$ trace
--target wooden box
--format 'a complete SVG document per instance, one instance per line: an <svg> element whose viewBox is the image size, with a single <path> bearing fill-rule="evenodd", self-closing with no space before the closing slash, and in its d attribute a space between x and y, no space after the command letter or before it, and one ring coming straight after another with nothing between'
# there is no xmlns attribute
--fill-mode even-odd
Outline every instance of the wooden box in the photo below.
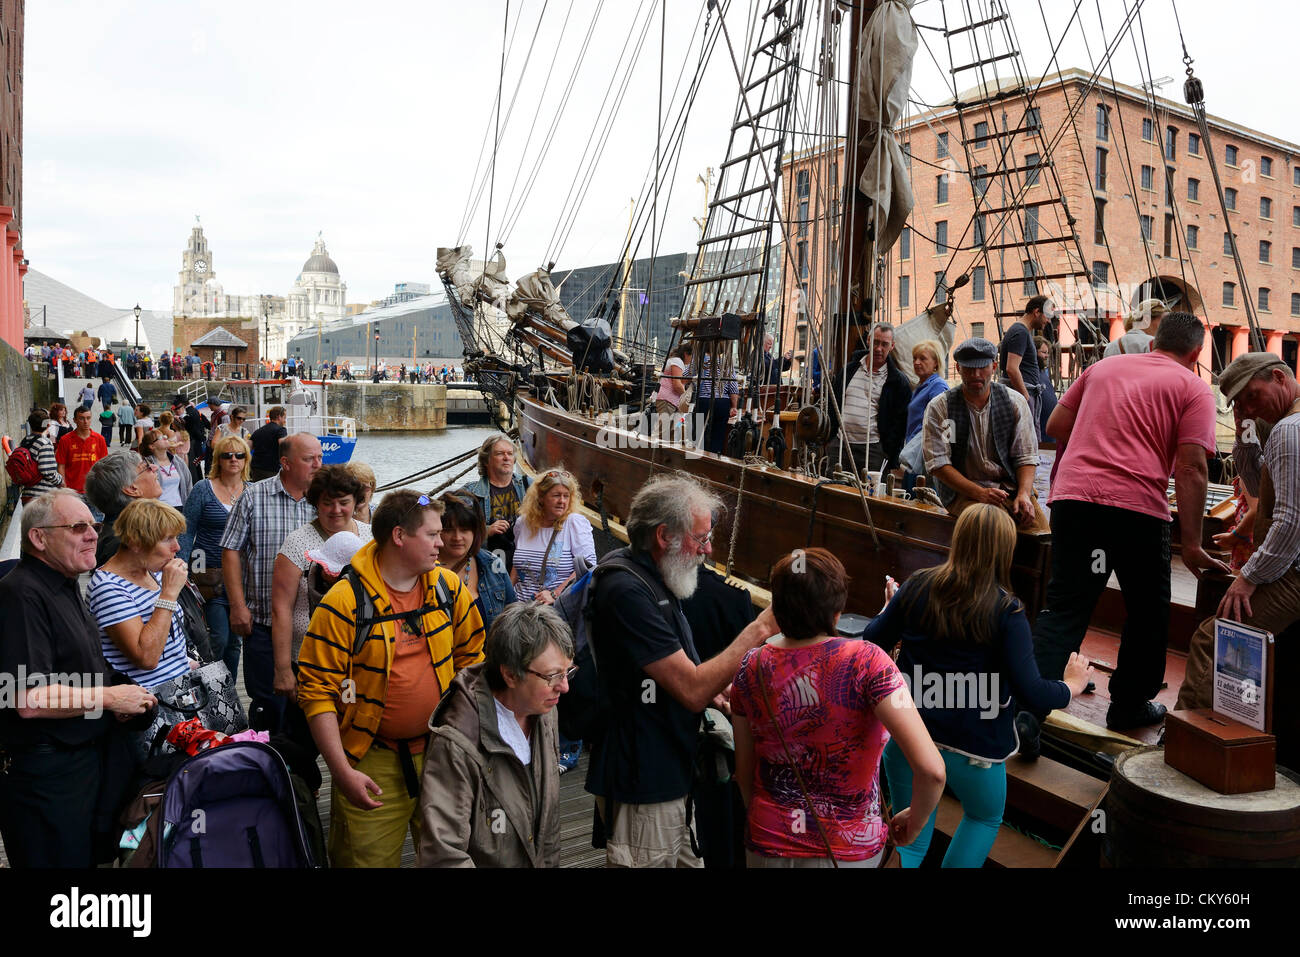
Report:
<svg viewBox="0 0 1300 957"><path fill-rule="evenodd" d="M1235 794L1269 790L1275 788L1276 747L1275 736L1223 716L1209 709L1171 711L1165 718L1164 759L1167 764L1219 793Z"/></svg>

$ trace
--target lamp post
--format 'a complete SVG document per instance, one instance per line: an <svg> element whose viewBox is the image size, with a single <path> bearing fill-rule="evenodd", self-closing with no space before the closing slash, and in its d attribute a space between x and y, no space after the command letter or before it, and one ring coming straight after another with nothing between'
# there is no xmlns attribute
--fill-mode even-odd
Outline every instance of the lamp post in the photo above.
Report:
<svg viewBox="0 0 1300 957"><path fill-rule="evenodd" d="M267 357L267 352L269 348L269 301L264 298L263 302L264 312L264 335L262 347L259 358L264 363Z"/></svg>
<svg viewBox="0 0 1300 957"><path fill-rule="evenodd" d="M374 335L375 349L375 360L372 368L376 376L378 372L378 348L381 336L377 330Z"/></svg>
<svg viewBox="0 0 1300 957"><path fill-rule="evenodd" d="M133 310L135 321L135 348L139 350L139 324L140 316L142 311L140 305L137 303Z"/></svg>

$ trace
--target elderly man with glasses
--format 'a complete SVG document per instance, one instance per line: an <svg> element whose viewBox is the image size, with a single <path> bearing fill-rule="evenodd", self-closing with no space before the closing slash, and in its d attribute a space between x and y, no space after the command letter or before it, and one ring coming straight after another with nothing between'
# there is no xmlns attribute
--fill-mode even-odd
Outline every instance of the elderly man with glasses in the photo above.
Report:
<svg viewBox="0 0 1300 957"><path fill-rule="evenodd" d="M77 577L94 569L98 526L79 494L59 489L36 499L22 514L22 557L17 567L0 582L0 672L16 683L17 706L0 708L0 830L11 867L91 867L112 855L96 853L105 835L94 833L111 712L119 718L146 713L156 702L153 696L135 684L114 684L114 674L104 658L98 628L81 595Z"/></svg>
<svg viewBox="0 0 1300 957"><path fill-rule="evenodd" d="M159 499L162 491L156 465L147 462L135 451L120 449L95 463L87 474L85 481L85 495L91 505L104 515L103 527L98 540L95 567L99 567L117 552L120 542L114 529L117 517L135 499Z"/></svg>
<svg viewBox="0 0 1300 957"><path fill-rule="evenodd" d="M712 552L713 518L721 508L720 499L684 472L653 477L633 498L627 523L630 548L608 553L597 567L589 635L600 666L599 677L610 704L608 726L594 745L585 788L596 797L609 867L703 867L688 810L702 712L712 704L727 706L721 698L746 652L760 645L777 630L770 610L765 610L720 653L703 663L681 605L697 589L700 566Z"/></svg>

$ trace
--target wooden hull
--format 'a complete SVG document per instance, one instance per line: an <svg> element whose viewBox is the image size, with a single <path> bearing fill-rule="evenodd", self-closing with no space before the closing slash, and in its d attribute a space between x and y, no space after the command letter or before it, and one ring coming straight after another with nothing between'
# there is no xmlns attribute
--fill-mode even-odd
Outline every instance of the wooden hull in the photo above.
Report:
<svg viewBox="0 0 1300 957"><path fill-rule="evenodd" d="M518 398L520 449L529 466L538 471L563 466L577 478L585 503L615 520L625 519L635 492L655 473L683 469L709 485L727 508L715 529L713 558L724 565L731 554L734 574L765 586L774 563L793 550L817 545L829 549L843 561L852 580L846 611L873 616L882 606L885 575L902 582L914 571L944 562L950 546L954 519L937 507L889 498L867 498L878 545L874 545L867 514L856 490L768 468L746 467L736 460L661 443L646 436L599 424L594 418L544 405L529 397ZM1033 617L1043 604L1050 567L1050 533L1021 533L1013 561L1012 585Z"/></svg>

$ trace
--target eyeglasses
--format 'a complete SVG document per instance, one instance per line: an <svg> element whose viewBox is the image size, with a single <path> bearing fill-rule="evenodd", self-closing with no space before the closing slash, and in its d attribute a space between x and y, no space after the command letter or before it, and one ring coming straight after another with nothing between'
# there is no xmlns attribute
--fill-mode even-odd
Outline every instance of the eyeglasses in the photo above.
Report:
<svg viewBox="0 0 1300 957"><path fill-rule="evenodd" d="M575 665L566 670L547 675L542 674L531 669L526 669L528 673L540 678L548 684L553 689L558 688L562 682L571 680L578 671L580 669Z"/></svg>
<svg viewBox="0 0 1300 957"><path fill-rule="evenodd" d="M546 473L544 477L549 479L551 478L565 480L573 478L569 472L562 470L551 470Z"/></svg>
<svg viewBox="0 0 1300 957"><path fill-rule="evenodd" d="M222 460L243 460L247 458L247 452L224 452L219 454L219 458Z"/></svg>
<svg viewBox="0 0 1300 957"><path fill-rule="evenodd" d="M137 477L141 476L147 472L155 472L158 470L158 466L154 463L144 462L137 471Z"/></svg>
<svg viewBox="0 0 1300 957"><path fill-rule="evenodd" d="M417 508L421 508L428 507L432 501L428 495L422 495L409 507L404 512L402 516L403 521L410 512Z"/></svg>
<svg viewBox="0 0 1300 957"><path fill-rule="evenodd" d="M43 529L66 528L71 529L74 535L79 536L83 536L88 529L93 529L98 536L102 528L102 522L76 522L78 523L44 526L37 526Z"/></svg>
<svg viewBox="0 0 1300 957"><path fill-rule="evenodd" d="M715 529L711 528L708 534L702 538L696 536L688 530L685 534L700 548L708 547L712 544Z"/></svg>

